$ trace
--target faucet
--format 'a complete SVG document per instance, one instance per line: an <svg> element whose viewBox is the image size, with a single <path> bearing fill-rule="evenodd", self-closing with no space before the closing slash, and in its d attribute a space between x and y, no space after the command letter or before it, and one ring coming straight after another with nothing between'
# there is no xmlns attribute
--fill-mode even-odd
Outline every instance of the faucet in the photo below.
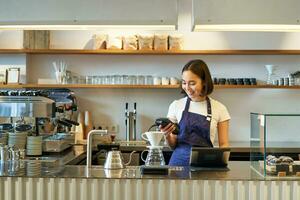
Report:
<svg viewBox="0 0 300 200"><path fill-rule="evenodd" d="M134 105L134 109L133 112L129 112L128 107L128 103L125 104L125 116L126 134L126 141L136 140L136 125L137 111L136 107L137 103L135 101Z"/></svg>
<svg viewBox="0 0 300 200"><path fill-rule="evenodd" d="M109 132L106 130L92 130L88 133L87 144L87 161L86 165L87 169L91 167L92 165L92 139L93 135L100 135L102 136L107 134Z"/></svg>

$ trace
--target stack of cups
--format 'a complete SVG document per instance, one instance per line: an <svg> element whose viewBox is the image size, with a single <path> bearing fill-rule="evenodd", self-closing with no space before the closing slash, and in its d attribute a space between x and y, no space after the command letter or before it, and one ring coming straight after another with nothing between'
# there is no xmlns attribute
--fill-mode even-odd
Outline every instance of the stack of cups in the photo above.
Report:
<svg viewBox="0 0 300 200"><path fill-rule="evenodd" d="M41 163L42 162L38 161L34 160L36 161L30 161L26 162L26 173L27 171L26 175L29 176L40 176L41 174Z"/></svg>
<svg viewBox="0 0 300 200"><path fill-rule="evenodd" d="M42 137L40 136L28 136L27 139L27 149L26 147L27 151L26 154L29 155L42 155Z"/></svg>
<svg viewBox="0 0 300 200"><path fill-rule="evenodd" d="M10 132L8 138L8 144L10 147L14 146L19 149L25 149L26 143L27 134L29 133L25 132L22 132L14 133Z"/></svg>
<svg viewBox="0 0 300 200"><path fill-rule="evenodd" d="M4 144L2 145L7 145L8 139L8 133L4 132L3 131L0 135L0 143Z"/></svg>

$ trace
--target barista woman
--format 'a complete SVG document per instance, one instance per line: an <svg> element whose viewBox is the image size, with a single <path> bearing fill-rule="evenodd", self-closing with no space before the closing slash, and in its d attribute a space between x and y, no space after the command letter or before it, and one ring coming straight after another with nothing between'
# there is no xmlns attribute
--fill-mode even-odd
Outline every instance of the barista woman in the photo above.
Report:
<svg viewBox="0 0 300 200"><path fill-rule="evenodd" d="M225 106L224 105L208 96L213 92L213 83L207 64L201 60L192 60L185 65L182 70L182 91L185 95L185 97L178 100L173 101L169 107L169 109L167 117L174 123L179 123L180 130L178 135L174 134L175 125L171 123L164 127L161 127L161 131L163 131L169 144L174 150L170 160L169 165L176 166L184 166L189 165L190 153L192 146L212 147L215 139L215 135L218 134L219 147L229 147L228 136L228 132L230 116Z"/></svg>

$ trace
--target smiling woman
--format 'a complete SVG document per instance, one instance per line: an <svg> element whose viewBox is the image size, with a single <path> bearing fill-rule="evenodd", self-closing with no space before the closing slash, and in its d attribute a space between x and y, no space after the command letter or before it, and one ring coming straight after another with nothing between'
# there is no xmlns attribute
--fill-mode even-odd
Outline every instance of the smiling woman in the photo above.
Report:
<svg viewBox="0 0 300 200"><path fill-rule="evenodd" d="M207 96L213 92L213 83L207 64L201 60L192 60L185 65L182 70L182 92L186 96L171 103L168 114L168 118L173 122L160 129L165 133L169 145L174 148L173 154L172 154L169 165L182 166L189 165L191 146L212 147L215 139L215 135L218 134L219 147L229 147L228 136L228 132L230 116L225 106L219 102ZM175 126L173 123L179 123L180 130L178 135L174 134Z"/></svg>
<svg viewBox="0 0 300 200"><path fill-rule="evenodd" d="M182 70L182 93L186 93L184 94L189 97L192 101L201 101L205 100L207 95L211 94L213 90L213 84L211 76L208 68L206 64L206 63L201 60L192 60L186 64Z"/></svg>

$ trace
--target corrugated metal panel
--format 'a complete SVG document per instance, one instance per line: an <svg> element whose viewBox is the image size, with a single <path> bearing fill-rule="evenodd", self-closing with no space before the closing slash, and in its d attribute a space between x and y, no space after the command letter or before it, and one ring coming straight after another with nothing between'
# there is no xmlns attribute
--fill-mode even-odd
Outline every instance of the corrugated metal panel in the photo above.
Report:
<svg viewBox="0 0 300 200"><path fill-rule="evenodd" d="M82 199L97 200L101 199L120 200L137 200L141 199L148 200L152 199L159 200L159 199L166 200L194 200L220 199L227 200L270 200L291 199L300 200L300 181L241 181L187 180L131 179L85 179L63 178L25 178L3 177L0 180L0 200L33 200L37 199L48 200L77 200Z"/></svg>

